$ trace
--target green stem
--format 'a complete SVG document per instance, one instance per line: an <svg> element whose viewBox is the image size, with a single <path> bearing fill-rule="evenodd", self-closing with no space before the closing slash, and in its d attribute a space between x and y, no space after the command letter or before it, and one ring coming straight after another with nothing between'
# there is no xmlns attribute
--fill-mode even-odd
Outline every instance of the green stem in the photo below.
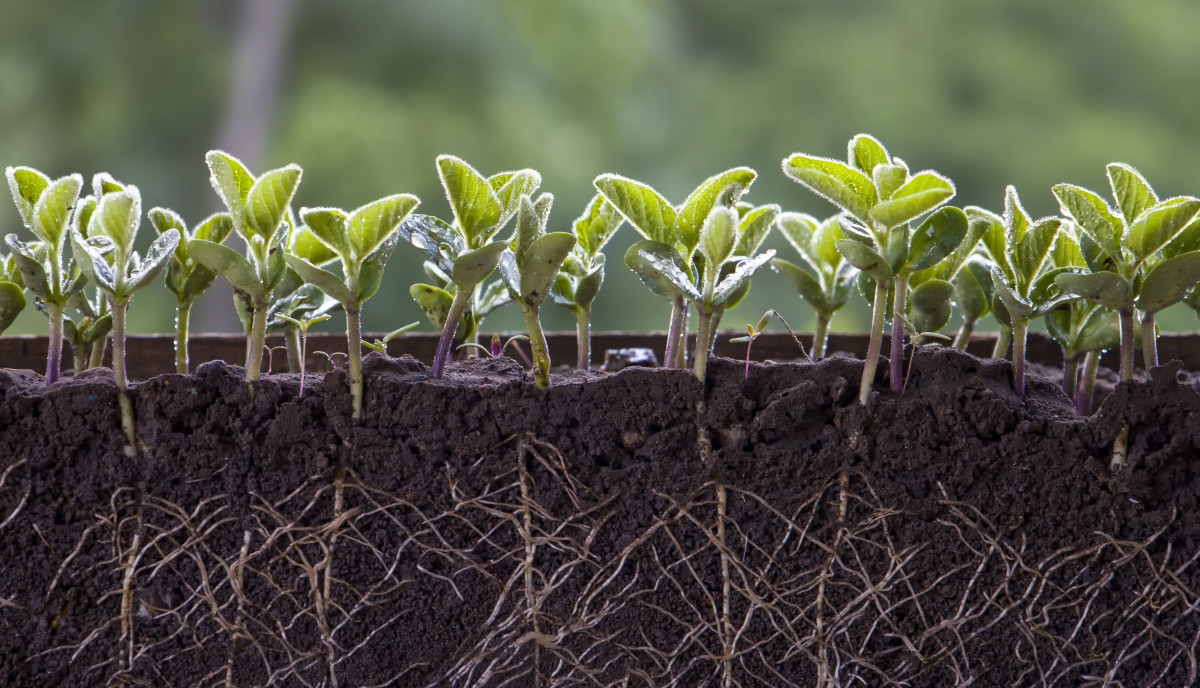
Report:
<svg viewBox="0 0 1200 688"><path fill-rule="evenodd" d="M675 361L673 367L680 369L684 369L688 368L687 359L690 321L689 323L689 311L691 307L691 303L685 300L681 311L678 344L675 356Z"/></svg>
<svg viewBox="0 0 1200 688"><path fill-rule="evenodd" d="M118 389L118 398L121 414L122 427L126 435L127 442L125 453L129 458L136 456L137 441L134 414L131 400L128 395L128 383L125 359L126 320L128 301L119 302L111 300L113 350L112 367L115 382Z"/></svg>
<svg viewBox="0 0 1200 688"><path fill-rule="evenodd" d="M1001 359L1005 358L1011 343L1012 337L1011 327L1006 327L1001 324L991 358L997 359Z"/></svg>
<svg viewBox="0 0 1200 688"><path fill-rule="evenodd" d="M1014 389L1018 396L1023 398L1025 394L1025 353L1029 320L1017 318L1012 319L1012 340L1013 348L1012 361L1014 376Z"/></svg>
<svg viewBox="0 0 1200 688"><path fill-rule="evenodd" d="M1078 385L1078 377L1081 354L1078 352L1068 355L1064 348L1064 367L1062 387L1068 398L1073 399L1075 398Z"/></svg>
<svg viewBox="0 0 1200 688"><path fill-rule="evenodd" d="M361 303L344 304L347 326L347 336L350 385L352 401L352 421L357 422L361 417L363 397L361 314Z"/></svg>
<svg viewBox="0 0 1200 688"><path fill-rule="evenodd" d="M192 301L179 301L177 305L175 352L176 373L183 375L188 374L189 370L188 341L190 312Z"/></svg>
<svg viewBox="0 0 1200 688"><path fill-rule="evenodd" d="M540 323L538 306L521 304L532 353L533 372L535 384L540 388L544 389L548 387L550 383L549 373L550 365L550 360L546 338Z"/></svg>
<svg viewBox="0 0 1200 688"><path fill-rule="evenodd" d="M818 313L816 319L812 348L811 359L817 360L825 357L825 353L827 348L828 334L829 327L832 319L832 314Z"/></svg>
<svg viewBox="0 0 1200 688"><path fill-rule="evenodd" d="M705 309L703 305L698 302L697 307L698 316L695 348L693 358L694 372L697 378L703 383L706 378L706 369L709 352L709 344L711 340L711 333L713 312Z"/></svg>
<svg viewBox="0 0 1200 688"><path fill-rule="evenodd" d="M88 355L90 352L87 346L78 342L72 342L72 349L75 375L76 376L87 368Z"/></svg>
<svg viewBox="0 0 1200 688"><path fill-rule="evenodd" d="M668 368L676 367L678 358L677 353L680 346L684 327L686 329L687 303L683 295L673 299L671 314L668 328L667 339L664 351L663 367Z"/></svg>
<svg viewBox="0 0 1200 688"><path fill-rule="evenodd" d="M300 373L304 368L301 327L289 324L284 328L286 355L287 353L288 371L291 373Z"/></svg>
<svg viewBox="0 0 1200 688"><path fill-rule="evenodd" d="M577 339L577 367L581 370L589 370L591 357L590 344L590 308L575 308Z"/></svg>
<svg viewBox="0 0 1200 688"><path fill-rule="evenodd" d="M105 353L107 346L108 336L106 335L93 342L91 346L90 359L88 363L88 368L97 368L102 366Z"/></svg>
<svg viewBox="0 0 1200 688"><path fill-rule="evenodd" d="M457 289L450 308L447 314L444 327L438 345L433 362L432 371L432 378L437 379L442 378L445 366L453 340L463 313L471 300L471 293L475 288L467 289L460 285Z"/></svg>
<svg viewBox="0 0 1200 688"><path fill-rule="evenodd" d="M1120 328L1120 376L1122 381L1133 381L1134 363L1134 351L1135 347L1134 336L1134 318L1131 307L1119 308Z"/></svg>
<svg viewBox="0 0 1200 688"><path fill-rule="evenodd" d="M63 334L65 305L60 303L47 302L46 306L49 319L49 333L47 365L45 378L46 384L51 384L58 380L60 375L60 365L63 341Z"/></svg>
<svg viewBox="0 0 1200 688"><path fill-rule="evenodd" d="M894 300L889 360L890 368L890 385L892 391L898 393L902 391L904 382L903 369L903 353L905 338L904 316L905 314L909 276L906 272L894 277Z"/></svg>
<svg viewBox="0 0 1200 688"><path fill-rule="evenodd" d="M1094 388L1100 360L1101 352L1094 350L1087 352L1084 358L1082 374L1075 398L1076 410L1081 415L1090 415L1092 411Z"/></svg>
<svg viewBox="0 0 1200 688"><path fill-rule="evenodd" d="M972 335L977 321L964 319L963 323L952 344L953 347L965 351L969 343L971 335Z"/></svg>
<svg viewBox="0 0 1200 688"><path fill-rule="evenodd" d="M268 309L267 304L254 301L251 306L251 315L252 321L251 330L247 345L245 372L247 382L254 382L260 380L261 366L266 330L267 313Z"/></svg>
<svg viewBox="0 0 1200 688"><path fill-rule="evenodd" d="M1144 367L1148 371L1158 365L1157 345L1155 321L1155 313L1151 312L1143 312L1141 320L1141 330L1143 361Z"/></svg>
<svg viewBox="0 0 1200 688"><path fill-rule="evenodd" d="M882 347L882 340L886 314L888 287L887 282L877 282L873 306L873 315L868 348L864 364L864 368L860 386L859 400L861 405L866 405L870 398L875 374L878 364L878 360Z"/></svg>

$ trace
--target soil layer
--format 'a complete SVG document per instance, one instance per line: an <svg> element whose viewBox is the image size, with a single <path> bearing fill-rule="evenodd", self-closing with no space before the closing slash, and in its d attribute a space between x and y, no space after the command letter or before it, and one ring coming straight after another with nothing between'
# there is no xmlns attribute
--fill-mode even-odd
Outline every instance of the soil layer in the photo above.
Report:
<svg viewBox="0 0 1200 688"><path fill-rule="evenodd" d="M236 366L207 362L192 376L161 375L133 388L141 455L126 459L115 388L107 370L90 371L49 386L30 371L0 371L0 685L309 686L1189 686L1197 683L1200 636L1200 393L1176 363L1153 370L1145 381L1116 385L1092 417L1080 417L1054 380L1033 375L1024 400L1012 393L1009 364L949 350L920 350L902 395L881 391L866 408L856 402L861 362L839 357L815 363L760 364L717 358L705 386L685 371L630 368L617 373L562 373L541 391L511 359L460 361L438 382L416 358L367 357L364 418L354 425L344 371L309 380L301 399L298 377L274 374L248 388ZM1110 472L1111 445L1129 427L1130 466Z"/></svg>

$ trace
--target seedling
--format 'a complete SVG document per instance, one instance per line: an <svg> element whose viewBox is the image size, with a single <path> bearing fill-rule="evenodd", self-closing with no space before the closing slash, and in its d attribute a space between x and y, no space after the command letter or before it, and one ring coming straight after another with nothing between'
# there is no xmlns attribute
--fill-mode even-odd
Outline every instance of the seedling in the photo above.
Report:
<svg viewBox="0 0 1200 688"><path fill-rule="evenodd" d="M601 251L623 222L622 215L600 194L596 194L591 200L581 216L574 221L573 228L577 242L556 279L552 297L554 301L569 308L575 316L577 340L577 367L586 370L590 368L591 353L590 346L590 318L593 302L603 284L605 257Z"/></svg>
<svg viewBox="0 0 1200 688"><path fill-rule="evenodd" d="M267 332L283 331L289 371L298 372L303 366L301 332L294 323L305 319L312 320L322 315L330 314L342 306L337 300L328 296L314 285L306 283L290 266L275 291L275 301L268 310ZM306 226L297 224L290 211L286 220L292 228L286 254L302 258L316 266L321 267L337 259L336 254L315 237ZM248 312L239 307L239 314L248 332L251 323ZM242 302L238 299L235 303L240 306Z"/></svg>
<svg viewBox="0 0 1200 688"><path fill-rule="evenodd" d="M993 288L1011 324L1012 360L1014 375L1014 391L1023 398L1025 390L1025 350L1029 322L1076 298L1062 293L1055 285L1054 277L1069 268L1054 268L1050 257L1063 222L1060 218L1046 217L1034 221L1022 206L1015 187L1009 185L1006 189L1004 216L1000 217L983 209L974 207L968 209L975 221L987 224L982 241L993 262L992 273Z"/></svg>
<svg viewBox="0 0 1200 688"><path fill-rule="evenodd" d="M106 338L112 328L112 317L107 299L104 294L97 289L96 298L92 299L87 296L86 290L81 291L72 298L71 303L80 313L78 320L68 317L64 317L64 339L71 343L74 356L74 367L76 374L88 368L98 367L102 364L106 345Z"/></svg>
<svg viewBox="0 0 1200 688"><path fill-rule="evenodd" d="M304 223L316 237L338 256L342 267L341 277L316 266L301 257L290 255L285 256L287 263L300 277L340 303L346 313L350 384L352 400L352 417L356 422L361 416L363 390L361 312L364 303L379 290L384 269L400 236L396 229L419 204L419 198L409 194L397 194L369 203L348 214L337 208L303 209L300 214Z"/></svg>
<svg viewBox="0 0 1200 688"><path fill-rule="evenodd" d="M984 256L971 255L952 281L954 286L954 301L963 319L962 324L952 343L953 347L965 350L978 322L992 312L992 306L995 296L992 286L991 274L992 262Z"/></svg>
<svg viewBox="0 0 1200 688"><path fill-rule="evenodd" d="M1087 189L1067 184L1053 187L1063 211L1076 221L1083 233L1080 244L1086 265L1055 279L1060 288L1117 311L1120 321L1121 379L1132 380L1133 372L1135 319L1140 315L1141 339L1146 369L1157 365L1155 314L1161 310L1182 300L1200 279L1200 221L1194 221L1200 209L1200 198L1182 197L1159 200L1144 178L1133 167L1113 162L1106 167L1116 207L1110 207L1104 199Z"/></svg>
<svg viewBox="0 0 1200 688"><path fill-rule="evenodd" d="M409 292L436 330L443 330L457 290L453 283L438 266L430 261L424 261L424 269L431 283L418 283L411 286ZM484 282L482 288L476 290L461 318L455 341L473 343L487 316L502 306L511 302L511 296L502 278Z"/></svg>
<svg viewBox="0 0 1200 688"><path fill-rule="evenodd" d="M747 342L746 361L744 380L748 381L751 348L754 342L765 330L770 324L772 317L777 318L789 332L800 350L801 354L811 361L814 357L809 355L805 350L798 336L779 313L773 309L768 309L756 324L747 324L748 336L729 339L731 343Z"/></svg>
<svg viewBox="0 0 1200 688"><path fill-rule="evenodd" d="M65 310L69 300L85 286L86 280L82 274L74 275L69 265L64 270L64 248L67 238L69 223L83 184L82 178L78 173L53 180L36 170L26 167L7 167L6 174L13 198L25 226L38 240L27 245L14 234L8 234L5 239L17 268L27 289L37 298L49 318L49 340L45 380L48 385L59 379Z"/></svg>
<svg viewBox="0 0 1200 688"><path fill-rule="evenodd" d="M375 339L373 343L366 340L362 340L362 345L375 352L387 355L387 344L396 337L417 327L420 322L412 322L388 333L381 339Z"/></svg>
<svg viewBox="0 0 1200 688"><path fill-rule="evenodd" d="M853 221L843 224L848 237L837 242L837 248L851 264L874 280L873 316L869 342L859 394L860 404L868 402L882 344L882 338L890 290L896 293L893 308L891 372L893 389L899 391L907 288L905 268L918 269L907 258L915 247L921 256L934 255L953 243L942 257L954 249L959 243L950 241L962 220L951 213L917 230L912 239L915 246L910 246L908 222L935 210L954 196L955 188L949 179L931 170L911 174L902 159L891 157L879 141L863 133L849 141L847 162L797 153L783 160L783 170L786 175L847 212Z"/></svg>
<svg viewBox="0 0 1200 688"><path fill-rule="evenodd" d="M479 344L472 342L462 344L457 348L462 349L475 349L483 352L488 358L498 358L511 347L529 364L529 361L519 347L517 342L524 341L529 341L528 335L515 335L503 342L499 334L493 334L491 340L489 347L485 347Z"/></svg>
<svg viewBox="0 0 1200 688"><path fill-rule="evenodd" d="M190 311L195 302L215 281L216 273L194 260L188 252L188 242L198 239L221 244L233 230L233 222L229 213L219 213L212 215L190 230L179 214L166 208L158 207L149 210L148 217L156 231L162 234L174 228L182 238L166 271L165 280L167 288L176 298L176 320L175 361L177 374L189 373L188 344Z"/></svg>
<svg viewBox="0 0 1200 688"><path fill-rule="evenodd" d="M816 318L811 355L813 359L824 358L826 353L829 326L836 312L845 306L852 292L858 269L851 265L836 248L836 243L846 237L838 222L840 215L821 221L804 213L786 212L777 216L776 223L783 235L803 259L803 266L778 258L771 261L772 268L784 278L815 311Z"/></svg>
<svg viewBox="0 0 1200 688"><path fill-rule="evenodd" d="M154 281L171 259L181 239L180 231L172 228L160 234L151 244L143 260L133 249L141 218L141 197L136 187L122 185L103 173L94 178L96 205L87 222L87 238L75 227L70 232L75 260L89 281L107 296L111 313L113 349L112 365L121 408L122 424L127 436L126 455L135 456L138 447L132 404L128 397L128 382L125 365L126 316L129 304L135 292ZM91 243L101 238L109 240L113 246L111 267L105 256L106 251Z"/></svg>
<svg viewBox="0 0 1200 688"><path fill-rule="evenodd" d="M245 369L246 380L251 383L259 379L269 309L274 300L274 290L285 276L287 265L284 258L289 226L286 220L289 206L301 179L301 168L295 164L266 172L259 177L253 176L239 160L221 151L210 151L206 157L212 185L224 203L232 219L233 229L246 243L245 256L219 243L199 238L188 241L186 250L196 262L228 280L250 314L251 326L248 333Z"/></svg>
<svg viewBox="0 0 1200 688"><path fill-rule="evenodd" d="M27 301L24 294L24 284L13 256L0 253L0 336L10 326L27 305Z"/></svg>
<svg viewBox="0 0 1200 688"><path fill-rule="evenodd" d="M545 336L540 323L540 309L567 257L576 246L577 242L575 235L563 232L545 232L554 196L544 192L535 203L527 194L520 196L515 235L510 248L501 255L499 262L500 273L512 297L522 310L532 352L534 381L541 389L549 386L550 358Z"/></svg>
<svg viewBox="0 0 1200 688"><path fill-rule="evenodd" d="M300 378L299 398L303 398L305 383L306 354L307 334L309 328L313 325L330 319L329 314L323 314L310 318L305 318L295 319L289 316L280 314L278 317L293 326L299 332L300 343L299 362L298 371Z"/></svg>
<svg viewBox="0 0 1200 688"><path fill-rule="evenodd" d="M458 328L465 312L472 303L480 284L492 273L508 243L494 238L517 212L521 196L534 193L541 184L541 176L530 169L502 173L486 178L464 161L453 156L441 155L435 162L454 217L452 224L430 215L414 215L399 226L398 234L419 250L453 283L455 290L448 307L444 308L444 324L432 368L434 379L441 378ZM426 312L443 310L438 303L448 292L440 289L441 293L429 291L428 302L418 299Z"/></svg>
<svg viewBox="0 0 1200 688"><path fill-rule="evenodd" d="M664 357L664 367L684 367L688 304L701 299L702 294L696 285L701 277L693 260L701 241L702 227L715 207L733 208L757 175L753 170L744 167L731 169L711 177L698 186L677 209L658 192L643 183L613 174L602 174L592 182L599 192L643 238L626 251L625 262L650 290L671 300L672 308Z"/></svg>

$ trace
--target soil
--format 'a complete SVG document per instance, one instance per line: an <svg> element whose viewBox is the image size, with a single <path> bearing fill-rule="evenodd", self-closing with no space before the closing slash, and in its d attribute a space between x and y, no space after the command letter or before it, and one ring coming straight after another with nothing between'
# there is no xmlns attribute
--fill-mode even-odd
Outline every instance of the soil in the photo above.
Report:
<svg viewBox="0 0 1200 688"><path fill-rule="evenodd" d="M758 364L717 357L704 386L688 372L631 367L615 373L563 372L543 391L509 358L458 362L440 382L415 358L367 357L364 418L354 425L344 371L309 378L302 399L297 376L271 375L248 389L237 366L207 362L191 376L162 375L136 385L133 395L142 454L126 459L115 390L108 370L90 371L49 386L29 371L0 370L0 685L297 686L1184 686L1197 684L1200 637L1200 391L1178 364L1157 368L1143 381L1111 386L1095 415L1080 417L1048 369L1034 369L1024 400L1014 396L1007 362L926 348L916 353L904 394L886 392L884 364L870 406L856 403L861 361L838 357L815 363ZM1130 428L1130 466L1110 471L1111 445L1125 424Z"/></svg>

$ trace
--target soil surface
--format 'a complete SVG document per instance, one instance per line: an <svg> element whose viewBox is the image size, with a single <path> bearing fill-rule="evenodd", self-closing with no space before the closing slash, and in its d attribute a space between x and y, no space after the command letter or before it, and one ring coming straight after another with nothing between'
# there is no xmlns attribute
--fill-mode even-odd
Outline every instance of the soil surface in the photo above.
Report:
<svg viewBox="0 0 1200 688"><path fill-rule="evenodd" d="M298 376L274 374L248 388L236 366L208 362L190 376L162 375L134 388L140 455L126 459L115 388L108 370L91 371L46 387L35 372L0 369L0 686L299 686L1185 686L1197 684L1200 630L1200 391L1176 364L1156 369L1143 381L1107 386L1096 414L1081 418L1051 375L1032 374L1024 400L1012 393L1009 364L950 350L917 351L904 394L887 392L884 365L870 406L856 403L861 361L838 357L815 363L760 364L717 358L704 386L687 371L629 368L616 373L563 372L543 391L509 358L459 362L439 381L414 358L367 357L364 418L354 425L344 371L309 378L302 399ZM1112 443L1129 426L1130 466L1109 470Z"/></svg>

